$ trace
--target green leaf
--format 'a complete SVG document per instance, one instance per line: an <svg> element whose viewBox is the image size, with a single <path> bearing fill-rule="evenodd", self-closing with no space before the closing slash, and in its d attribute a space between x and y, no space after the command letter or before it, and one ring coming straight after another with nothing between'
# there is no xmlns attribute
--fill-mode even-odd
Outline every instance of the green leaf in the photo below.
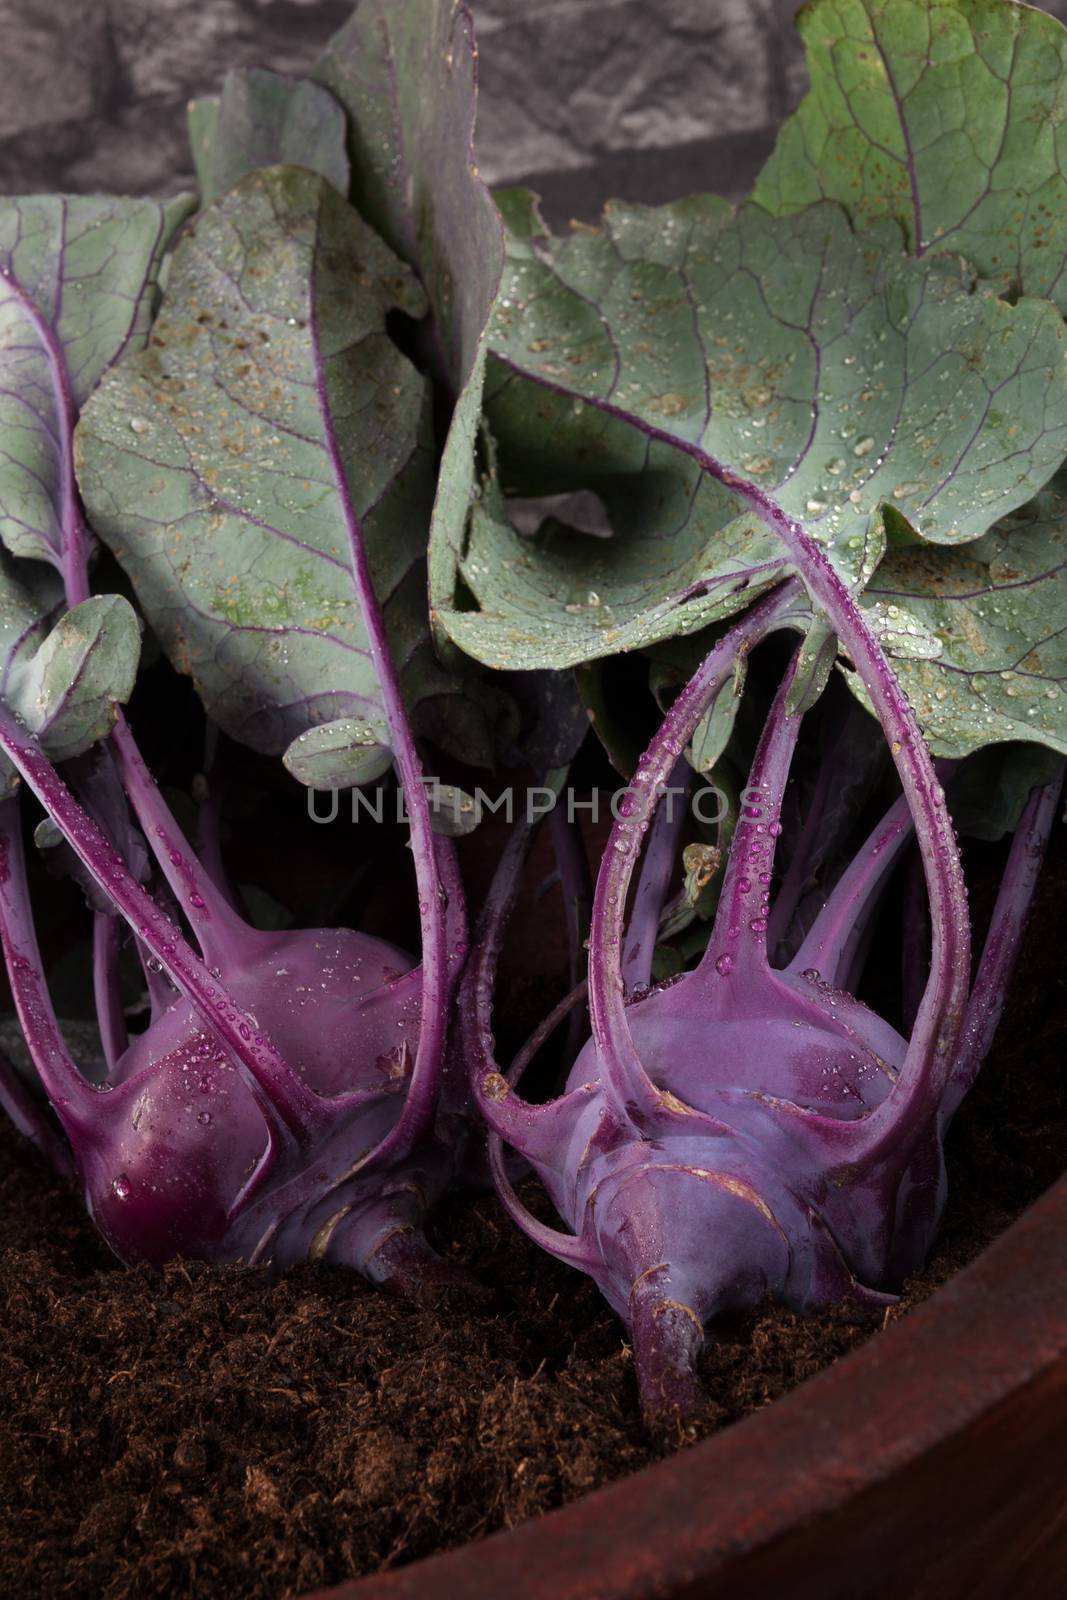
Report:
<svg viewBox="0 0 1067 1600"><path fill-rule="evenodd" d="M164 202L103 196L29 196L0 200L0 538L12 553L60 564L68 543L82 537L69 448L74 415L103 374L120 355L143 346L151 323L162 255L175 230L192 208L189 195Z"/></svg>
<svg viewBox="0 0 1067 1600"><path fill-rule="evenodd" d="M912 250L950 251L966 258L986 277L1007 277L1026 294L1053 298L1067 312L1067 133L1067 31L1044 11L996 0L815 0L799 13L811 80L811 91L780 132L777 147L756 185L754 199L770 211L788 214L823 198L842 202L859 225L888 215L904 226Z"/></svg>
<svg viewBox="0 0 1067 1600"><path fill-rule="evenodd" d="M711 772L722 755L732 735L738 708L747 677L748 659L746 654L740 654L735 661L733 671L716 694L709 709L698 726L687 754L688 760L696 772L706 774Z"/></svg>
<svg viewBox="0 0 1067 1600"><path fill-rule="evenodd" d="M1067 754L1067 481L1060 479L1028 506L1003 520L984 538L962 549L913 548L890 551L863 598L935 755L956 757L1001 741L1029 740ZM858 680L849 672L849 684L863 698Z"/></svg>
<svg viewBox="0 0 1067 1600"><path fill-rule="evenodd" d="M0 549L0 678L6 689L12 674L34 657L63 608L62 584L51 570L32 562L14 560L4 551Z"/></svg>
<svg viewBox="0 0 1067 1600"><path fill-rule="evenodd" d="M387 731L382 721L366 722L344 717L312 728L299 735L283 754L283 763L292 776L308 787L319 790L347 789L374 783L388 771L392 762L392 753L385 742Z"/></svg>
<svg viewBox="0 0 1067 1600"><path fill-rule="evenodd" d="M838 646L837 636L821 616L815 615L807 632L798 658L796 672L787 694L786 709L790 717L805 713L815 705L824 691L837 658Z"/></svg>
<svg viewBox="0 0 1067 1600"><path fill-rule="evenodd" d="M26 727L38 735L46 755L59 762L80 754L112 730L116 705L126 701L132 691L140 650L140 629L130 603L118 596L95 597L63 614L62 582L50 568L33 561L16 561L0 549L0 679L4 701ZM0 789L9 794L18 786L14 770L6 760L0 761Z"/></svg>
<svg viewBox="0 0 1067 1600"><path fill-rule="evenodd" d="M461 837L473 832L481 820L481 806L478 800L456 786L430 779L426 790L433 832L446 837Z"/></svg>
<svg viewBox="0 0 1067 1600"><path fill-rule="evenodd" d="M502 225L490 193L476 170L473 144L476 101L476 51L470 14L461 0L365 0L328 47L314 74L336 97L348 112L355 204L393 249L417 270L426 289L456 403L441 462L431 530L429 565L431 604L450 602L473 482L489 319L498 293L504 261Z"/></svg>
<svg viewBox="0 0 1067 1600"><path fill-rule="evenodd" d="M127 701L134 687L140 650L140 631L135 613L127 600L118 595L92 597L65 613L31 658L18 661L8 671L4 698L28 728L38 736L43 750L54 761L64 761L80 754L112 731L118 705Z"/></svg>
<svg viewBox="0 0 1067 1600"><path fill-rule="evenodd" d="M341 194L347 194L350 180L345 113L336 100L321 86L262 69L234 70L226 75L221 96L192 101L188 109L189 134L203 205L209 206L254 170L279 165L306 167L324 176Z"/></svg>
<svg viewBox="0 0 1067 1600"><path fill-rule="evenodd" d="M705 492L706 509L678 540L677 524L640 507L585 559L627 577L621 595L602 584L598 618L570 621L582 592L569 583L572 542L549 559L526 541L526 562L476 512L462 574L483 616L460 605L442 618L462 648L496 663L506 645L513 665L558 665L607 648L629 648L690 625L665 577L676 554L713 604L691 623L695 627L749 602L745 576L764 581L780 552L709 475L712 462L762 488L824 544L851 583L865 582L881 549L885 524L896 537L911 524L922 539L948 543L971 541L1032 495L1058 466L1067 447L1067 335L1052 305L1036 300L1007 305L949 257L914 262L903 252L897 225L884 221L857 237L838 206L825 205L779 220L750 205L732 219L721 203L695 198L656 210L612 204L600 227L557 240L542 232L514 239L491 342L497 363L487 399L505 487L527 492L536 466L555 463L541 490L592 487L610 510L638 487L646 461L693 503ZM605 600L612 633L602 635Z"/></svg>
<svg viewBox="0 0 1067 1600"><path fill-rule="evenodd" d="M235 738L267 753L280 753L317 723L384 717L352 564L347 511L329 448L335 438L345 495L351 501L409 706L432 705L436 731L447 703L476 714L434 661L426 619L424 555L433 479L428 385L390 340L384 321L393 306L420 316L425 302L414 277L327 182L305 169L272 168L253 174L197 220L176 251L150 349L113 369L86 409L77 434L79 483L95 527L127 569L145 612L174 665L191 675L211 715Z"/></svg>
<svg viewBox="0 0 1067 1600"><path fill-rule="evenodd" d="M952 779L947 796L954 823L958 831L971 837L994 842L1015 831L1028 796L1033 788L1054 781L1062 767L1062 758L1050 750L1034 744L1007 743L988 747L969 759Z"/></svg>

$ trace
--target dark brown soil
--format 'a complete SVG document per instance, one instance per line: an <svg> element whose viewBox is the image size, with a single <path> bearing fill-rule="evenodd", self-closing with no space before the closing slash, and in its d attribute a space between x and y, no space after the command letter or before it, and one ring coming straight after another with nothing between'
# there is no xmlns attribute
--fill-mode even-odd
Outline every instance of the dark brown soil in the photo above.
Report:
<svg viewBox="0 0 1067 1600"><path fill-rule="evenodd" d="M70 1192L54 1185L30 1148L4 1128L0 1143L0 1591L17 1595L125 1600L188 1595L282 1597L457 1545L541 1512L647 1464L679 1441L651 1441L642 1430L623 1332L587 1281L540 1253L511 1228L490 1198L455 1206L438 1220L438 1244L495 1288L494 1301L474 1314L429 1310L387 1300L345 1272L308 1266L272 1284L256 1273L178 1264L160 1276L115 1266ZM1044 884L1001 1042L951 1135L952 1199L941 1242L898 1308L875 1320L848 1309L807 1321L773 1308L720 1330L704 1357L709 1406L696 1435L706 1434L771 1401L917 1304L1010 1222L1067 1165L1067 1075L1064 1071L1065 979L1059 921L1067 875L1062 847Z"/></svg>

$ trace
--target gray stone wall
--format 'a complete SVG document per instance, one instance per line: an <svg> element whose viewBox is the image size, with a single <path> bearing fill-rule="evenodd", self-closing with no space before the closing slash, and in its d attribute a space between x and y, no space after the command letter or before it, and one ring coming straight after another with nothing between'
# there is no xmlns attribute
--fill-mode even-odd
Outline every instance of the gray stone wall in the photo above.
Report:
<svg viewBox="0 0 1067 1600"><path fill-rule="evenodd" d="M795 0L593 0L476 0L485 97L481 127L486 152L508 178L519 173L567 170L623 152L684 146L724 133L743 134L780 120L804 84L801 54L791 23Z"/></svg>
<svg viewBox="0 0 1067 1600"><path fill-rule="evenodd" d="M532 180L545 196L549 214L593 215L608 193L636 199L664 198L701 187L739 196L769 148L774 129L803 89L803 66L791 24L797 0L471 0L479 32L481 99L479 160L492 182ZM189 96L215 89L228 65L265 65L294 72L304 68L350 12L350 0L94 0L87 7L68 0L0 0L5 91L0 96L0 186L8 190L109 188L133 192L172 190L189 180L183 111ZM1067 20L1067 0L1050 0L1044 8Z"/></svg>

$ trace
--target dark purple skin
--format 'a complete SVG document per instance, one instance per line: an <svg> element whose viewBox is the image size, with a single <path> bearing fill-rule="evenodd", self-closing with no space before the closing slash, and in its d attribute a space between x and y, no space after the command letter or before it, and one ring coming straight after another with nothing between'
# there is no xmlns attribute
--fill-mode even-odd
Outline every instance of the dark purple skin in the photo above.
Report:
<svg viewBox="0 0 1067 1600"><path fill-rule="evenodd" d="M377 939L343 930L307 930L266 935L246 927L172 831L166 837L168 863L201 903L192 910L211 970L199 960L23 733L3 714L0 739L89 869L133 927L155 976L151 1025L117 1059L101 1089L87 1083L64 1047L44 981L27 897L16 801L0 807L0 931L18 1013L45 1089L71 1145L88 1207L112 1248L123 1260L160 1263L177 1255L282 1266L312 1256L346 1262L385 1286L413 1294L464 1281L460 1272L434 1256L421 1233L425 1212L449 1185L462 1152L462 1110L440 1094L440 1065L416 1082L424 974L404 953ZM449 851L442 840L437 849L450 899L451 984L463 953L463 903Z"/></svg>
<svg viewBox="0 0 1067 1600"><path fill-rule="evenodd" d="M237 1066L185 997L175 992L171 1004L119 1059L109 1081L121 1107L107 1138L93 1143L91 1157L80 1162L89 1210L111 1246L124 1260L145 1259L158 1265L176 1255L225 1260L234 1247L233 1232L247 1240L247 1229L234 1213L240 1192L266 1154L269 1124ZM300 1078L327 1102L358 1087L366 1097L359 1110L357 1139L376 1144L395 1121L408 1083L419 1032L420 974L401 952L349 931L309 930L250 943L241 961L217 970L235 1004L271 1041ZM256 1254L258 1240L239 1251Z"/></svg>
<svg viewBox="0 0 1067 1600"><path fill-rule="evenodd" d="M87 1083L64 1046L45 983L27 892L17 800L0 804L0 933L17 1011L42 1084L69 1142L89 1210L120 1258L160 1263L177 1255L283 1266L308 1256L346 1262L384 1286L413 1295L468 1283L463 1274L434 1255L421 1232L425 1214L451 1182L463 1156L466 1127L460 1095L444 1075L444 1013L466 951L464 903L451 844L437 839L429 845L437 889L430 909L441 925L446 1001L423 1028L426 969L383 941L344 930L302 930L271 935L250 929L189 850L123 725L115 731L115 753L134 809L201 946L201 960L10 713L0 708L0 742L96 884L131 926L143 955L152 1005L150 1026L113 1058L103 1088ZM4 1098L32 1135L47 1143L48 1126L11 1081Z"/></svg>
<svg viewBox="0 0 1067 1600"><path fill-rule="evenodd" d="M909 711L893 729L898 756L906 738L927 807L913 809L906 791L856 856L788 967L775 972L766 956L771 876L784 787L801 718L788 713L789 669L767 721L744 796L711 940L697 969L641 997L649 976L653 939L623 939L623 918L634 862L672 768L737 656L782 623L794 593L788 584L755 607L716 647L672 708L631 784L631 808L614 829L600 869L590 945L592 1035L571 1071L562 1098L542 1107L524 1103L513 1087L533 1051L525 1049L506 1079L495 1066L490 1020L493 969L528 840L516 836L500 866L464 986L462 1003L473 1084L492 1132L491 1155L498 1191L515 1220L537 1243L592 1276L630 1331L645 1413L691 1415L703 1402L695 1371L706 1323L722 1312L755 1306L768 1295L807 1313L849 1297L881 1305L926 1255L945 1202L942 1134L993 1038L992 996L1001 1004L1053 817L1059 785L1034 793L1017 833L971 1003L965 1015L966 943L936 946L924 1002L909 1041L851 995L866 946L865 934L892 865L917 833L926 866L940 872L941 910L953 894L943 796ZM569 1232L551 1229L530 1216L513 1191L502 1164L505 1141L532 1162ZM648 924L648 882L667 888L654 828L633 915Z"/></svg>

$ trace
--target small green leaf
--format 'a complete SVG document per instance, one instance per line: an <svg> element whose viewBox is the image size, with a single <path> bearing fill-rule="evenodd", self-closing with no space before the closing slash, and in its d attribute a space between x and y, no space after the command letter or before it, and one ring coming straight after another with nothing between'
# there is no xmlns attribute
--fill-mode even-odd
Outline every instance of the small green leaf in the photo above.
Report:
<svg viewBox="0 0 1067 1600"><path fill-rule="evenodd" d="M50 850L62 847L66 843L65 836L50 817L46 817L39 822L34 830L33 836L35 846L43 853Z"/></svg>
<svg viewBox="0 0 1067 1600"><path fill-rule="evenodd" d="M726 747L732 734L747 675L748 660L747 653L741 653L735 659L733 671L716 694L712 703L697 728L686 757L696 772L703 774L711 773Z"/></svg>
<svg viewBox="0 0 1067 1600"><path fill-rule="evenodd" d="M458 787L430 779L426 789L432 828L435 833L448 837L464 836L474 831L481 819L481 808L477 800Z"/></svg>
<svg viewBox="0 0 1067 1600"><path fill-rule="evenodd" d="M837 657L838 643L836 634L819 615L814 617L801 646L795 674L787 695L786 708L788 716L797 716L805 713L815 705L825 689Z"/></svg>
<svg viewBox="0 0 1067 1600"><path fill-rule="evenodd" d="M204 207L211 204L256 169L281 165L306 167L323 175L341 194L348 194L350 174L346 145L346 118L340 104L320 85L260 69L231 70L225 78L221 96L191 102L188 111L189 136Z"/></svg>
<svg viewBox="0 0 1067 1600"><path fill-rule="evenodd" d="M38 737L45 752L53 761L64 761L82 753L109 733L114 724L117 705L126 702L133 690L140 650L140 631L135 613L123 596L93 596L64 615L31 658L17 662L9 672L4 697L11 708Z"/></svg>
<svg viewBox="0 0 1067 1600"><path fill-rule="evenodd" d="M383 721L363 722L350 718L341 718L312 728L297 736L283 754L283 763L292 776L307 787L319 790L347 789L374 783L388 771L392 762L392 753L384 741L388 736Z"/></svg>

